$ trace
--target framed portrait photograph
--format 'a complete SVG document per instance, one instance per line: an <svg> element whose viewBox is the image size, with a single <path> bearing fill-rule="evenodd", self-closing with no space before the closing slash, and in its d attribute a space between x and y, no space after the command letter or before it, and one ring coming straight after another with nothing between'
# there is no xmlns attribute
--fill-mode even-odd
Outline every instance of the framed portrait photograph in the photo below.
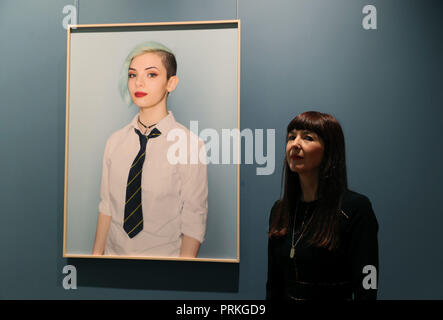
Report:
<svg viewBox="0 0 443 320"><path fill-rule="evenodd" d="M63 257L205 261L238 263L240 259L239 248L239 231L240 107L240 44L241 26L239 20L85 25L68 26L67 40L66 134L65 153Z"/></svg>

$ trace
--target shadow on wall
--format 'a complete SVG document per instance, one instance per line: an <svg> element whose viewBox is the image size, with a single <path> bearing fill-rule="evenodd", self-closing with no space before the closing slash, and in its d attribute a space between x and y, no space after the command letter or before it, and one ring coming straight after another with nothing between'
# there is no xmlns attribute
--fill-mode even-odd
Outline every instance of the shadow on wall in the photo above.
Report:
<svg viewBox="0 0 443 320"><path fill-rule="evenodd" d="M72 259L67 259L67 264L71 264L75 266L79 275L77 278L77 285L80 287L94 287L160 290L189 291L226 292L238 292L239 274L239 264L235 263L174 261L99 259Z"/></svg>

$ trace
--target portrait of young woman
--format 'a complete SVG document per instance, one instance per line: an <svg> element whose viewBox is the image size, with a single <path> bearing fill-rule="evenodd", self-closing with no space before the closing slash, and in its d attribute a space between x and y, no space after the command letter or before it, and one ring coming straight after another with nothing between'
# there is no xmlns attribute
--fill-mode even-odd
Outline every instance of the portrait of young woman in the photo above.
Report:
<svg viewBox="0 0 443 320"><path fill-rule="evenodd" d="M77 25L68 29L67 58L64 209L63 230L63 257L76 258L180 261L189 260L239 263L239 248L239 186L240 164L235 163L220 165L210 157L216 153L210 145L224 128L240 128L240 20L217 21L198 21L86 25Z"/></svg>
<svg viewBox="0 0 443 320"><path fill-rule="evenodd" d="M179 81L177 75L177 62L171 50L160 43L151 41L138 44L128 55L123 66L119 84L122 97L127 104L133 104L140 110L129 124L112 134L108 140L104 152L99 209L97 228L93 251L94 255L150 256L195 258L205 235L208 206L208 186L206 165L202 163L173 164L168 161L167 152L172 142L167 139L168 132L175 129L181 130L191 139L199 139L186 128L175 120L173 115L167 108L168 95L175 89ZM204 143L200 140L200 146Z"/></svg>
<svg viewBox="0 0 443 320"><path fill-rule="evenodd" d="M339 122L331 115L313 111L298 114L287 126L286 151L284 165L284 190L282 198L274 203L270 214L268 239L268 273L266 287L266 298L273 300L317 300L321 299L336 300L358 300L377 299L378 245L378 223L369 199L363 195L348 189L346 168L345 143L343 132ZM374 274L369 275L368 269Z"/></svg>

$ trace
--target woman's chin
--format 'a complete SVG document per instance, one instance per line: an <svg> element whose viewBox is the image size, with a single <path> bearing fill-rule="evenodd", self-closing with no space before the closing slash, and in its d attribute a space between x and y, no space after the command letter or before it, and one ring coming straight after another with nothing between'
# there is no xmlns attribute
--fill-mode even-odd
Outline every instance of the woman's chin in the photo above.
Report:
<svg viewBox="0 0 443 320"><path fill-rule="evenodd" d="M298 165L293 163L294 164L289 164L289 167L292 172L299 173L302 171L303 171L303 166Z"/></svg>
<svg viewBox="0 0 443 320"><path fill-rule="evenodd" d="M143 109L148 109L156 107L152 105L148 105L141 103L135 103L134 101L134 106L135 104L138 108Z"/></svg>
<svg viewBox="0 0 443 320"><path fill-rule="evenodd" d="M295 173L298 173L300 175L306 174L310 172L311 171L313 171L303 166L293 166L289 168L291 169L291 171Z"/></svg>

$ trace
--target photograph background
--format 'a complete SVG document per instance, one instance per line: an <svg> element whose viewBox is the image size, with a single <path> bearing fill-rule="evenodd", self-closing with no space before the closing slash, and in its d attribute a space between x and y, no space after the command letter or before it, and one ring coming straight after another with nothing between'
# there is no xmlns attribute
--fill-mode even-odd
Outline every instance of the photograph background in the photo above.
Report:
<svg viewBox="0 0 443 320"><path fill-rule="evenodd" d="M67 254L91 254L95 237L104 147L110 135L130 122L139 109L133 105L129 107L122 101L118 87L118 81L123 63L131 50L141 42L156 41L165 45L176 55L177 65L178 87L168 96L168 109L173 112L175 120L190 129L190 121L198 121L198 135L205 127L217 130L221 140L221 128L229 129L238 128L238 29L228 24L209 24L202 27L190 26L185 31L181 25L179 30L157 30L159 27L115 28L79 28L71 33L70 71L69 142L68 161ZM199 251L198 258L237 259L237 165L208 164L208 212L206 236Z"/></svg>
<svg viewBox="0 0 443 320"><path fill-rule="evenodd" d="M62 27L63 7L74 1L32 0L2 0L0 4L0 144L1 207L0 222L0 299L264 299L265 293L269 209L280 194L286 125L295 115L310 108L334 114L342 124L345 133L350 188L370 197L379 223L380 266L379 299L443 299L443 243L441 239L443 179L443 152L440 139L443 135L443 37L442 2L411 0L370 1L377 8L378 29L366 31L362 27L362 9L369 1L275 0L238 0L209 1L205 0L124 1L104 0L79 1L79 23L118 23L232 19L238 17L242 22L241 128L276 128L276 172L270 176L256 176L256 165L242 165L240 180L240 264L167 261L133 261L102 259L66 259L62 257L65 144L66 32ZM77 267L77 290L65 290L62 285L66 264Z"/></svg>

